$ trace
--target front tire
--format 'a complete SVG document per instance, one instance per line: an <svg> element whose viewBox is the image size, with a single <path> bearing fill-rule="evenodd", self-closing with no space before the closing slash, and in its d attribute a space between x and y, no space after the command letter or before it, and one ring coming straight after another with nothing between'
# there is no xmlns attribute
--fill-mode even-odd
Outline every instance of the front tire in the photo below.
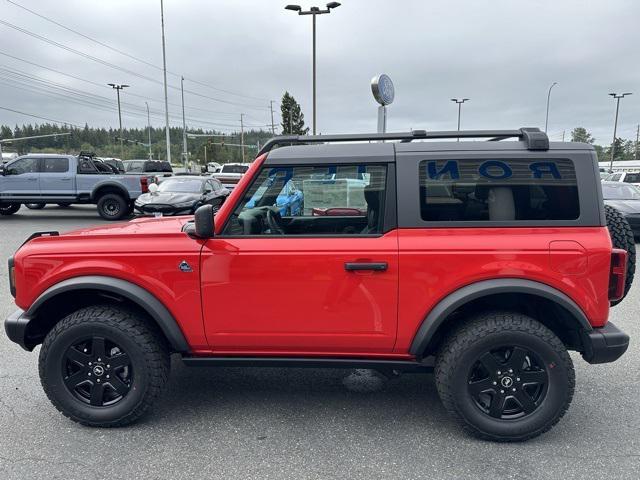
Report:
<svg viewBox="0 0 640 480"><path fill-rule="evenodd" d="M103 219L112 221L119 220L128 214L128 205L124 198L117 194L105 194L98 200L97 205L98 213Z"/></svg>
<svg viewBox="0 0 640 480"><path fill-rule="evenodd" d="M39 374L44 391L54 406L64 415L76 422L92 427L117 427L127 425L135 421L146 412L164 389L170 371L170 357L164 340L134 313L122 308L106 305L83 308L69 315L55 325L44 340L39 357Z"/></svg>
<svg viewBox="0 0 640 480"><path fill-rule="evenodd" d="M552 331L532 318L518 313L502 312L488 312L472 319L456 331L445 342L436 358L435 373L437 390L446 409L468 432L481 438L494 441L524 441L544 433L559 421L569 407L574 392L575 376L572 362L564 345Z"/></svg>

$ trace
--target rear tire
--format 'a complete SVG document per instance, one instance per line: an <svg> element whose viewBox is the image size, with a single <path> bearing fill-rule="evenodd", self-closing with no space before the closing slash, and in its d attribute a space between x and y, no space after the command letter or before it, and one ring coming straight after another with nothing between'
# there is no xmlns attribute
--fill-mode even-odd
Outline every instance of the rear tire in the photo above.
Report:
<svg viewBox="0 0 640 480"><path fill-rule="evenodd" d="M54 406L64 415L76 422L92 427L118 427L132 423L145 413L162 392L168 378L170 367L169 352L163 339L134 313L122 308L106 305L83 308L69 315L59 322L46 336L39 355L39 374L44 391Z"/></svg>
<svg viewBox="0 0 640 480"><path fill-rule="evenodd" d="M117 194L105 194L97 201L97 209L99 214L103 219L113 221L122 219L128 212L128 205L125 199L121 196Z"/></svg>
<svg viewBox="0 0 640 480"><path fill-rule="evenodd" d="M494 441L524 441L535 437L547 431L560 420L568 408L572 399L575 383L575 375L572 362L565 347L555 334L536 320L518 313L502 312L487 312L472 319L457 330L445 341L438 354L435 367L436 386L444 406L466 431L481 438Z"/></svg>
<svg viewBox="0 0 640 480"><path fill-rule="evenodd" d="M21 205L20 203L1 203L0 206L0 215L7 216L11 215L15 213L20 209Z"/></svg>
<svg viewBox="0 0 640 480"><path fill-rule="evenodd" d="M46 205L45 203L28 203L24 204L28 209L35 210L39 210L43 209Z"/></svg>
<svg viewBox="0 0 640 480"><path fill-rule="evenodd" d="M618 210L605 204L605 213L606 221L612 243L614 248L624 249L627 253L627 272L623 297L619 300L611 302L611 305L614 306L621 302L626 296L633 282L636 266L636 252L635 239L631 228L628 222Z"/></svg>

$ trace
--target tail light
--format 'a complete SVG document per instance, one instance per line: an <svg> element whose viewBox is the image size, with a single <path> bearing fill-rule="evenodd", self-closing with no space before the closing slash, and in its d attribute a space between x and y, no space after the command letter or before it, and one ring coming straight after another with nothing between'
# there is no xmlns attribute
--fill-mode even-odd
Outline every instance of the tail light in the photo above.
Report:
<svg viewBox="0 0 640 480"><path fill-rule="evenodd" d="M616 301L621 299L624 295L625 282L626 276L627 252L622 249L612 249L611 259L610 274L608 292L608 297L610 301Z"/></svg>
<svg viewBox="0 0 640 480"><path fill-rule="evenodd" d="M148 188L149 183L147 177L144 176L140 178L141 189L142 193L148 193L149 189Z"/></svg>

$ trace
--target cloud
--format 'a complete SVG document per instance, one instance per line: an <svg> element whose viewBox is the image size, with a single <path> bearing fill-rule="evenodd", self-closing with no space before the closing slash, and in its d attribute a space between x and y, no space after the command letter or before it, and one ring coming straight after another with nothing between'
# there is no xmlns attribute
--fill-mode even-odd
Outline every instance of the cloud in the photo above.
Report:
<svg viewBox="0 0 640 480"><path fill-rule="evenodd" d="M610 143L614 111L610 91L635 91L635 95L622 100L618 132L630 139L640 118L640 73L637 62L639 2L622 0L599 2L538 0L529 2L509 0L345 0L340 8L317 18L318 106L318 130L323 133L374 131L376 124L376 105L370 93L369 79L382 71L390 75L396 86L396 102L389 107L389 129L455 129L457 108L449 99L460 95L471 99L463 107L462 128L512 128L522 126L543 126L547 89L553 81L560 83L553 89L548 132L557 140L577 125L591 130L599 143ZM278 100L286 89L301 102L308 124L311 120L311 19L283 9L286 1L166 0L165 5L167 57L170 84L179 86L179 75L185 75L187 92L185 96L189 126L231 131L239 127L240 112L246 113L249 126L270 124L269 100ZM127 83L132 86L123 92L123 122L129 126L146 126L145 99L151 104L153 125L163 125L162 71L93 43L3 0L0 6L2 20L156 81L152 82L43 42L0 24L0 51L99 84L95 85L0 55L0 105L84 125L116 126L115 94L105 83ZM54 2L14 0L24 6L156 66L162 65L159 2L61 0ZM180 125L180 91L169 89L172 123ZM17 70L68 87L70 92L14 75ZM15 124L34 120L2 111L0 123ZM94 98L76 95L78 90L105 98ZM218 89L208 88L189 79L199 80Z"/></svg>

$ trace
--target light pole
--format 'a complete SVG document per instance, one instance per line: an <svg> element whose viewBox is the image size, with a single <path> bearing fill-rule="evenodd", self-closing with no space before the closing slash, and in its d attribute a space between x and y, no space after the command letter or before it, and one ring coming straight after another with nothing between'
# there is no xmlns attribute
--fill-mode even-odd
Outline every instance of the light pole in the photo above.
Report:
<svg viewBox="0 0 640 480"><path fill-rule="evenodd" d="M163 63L164 88L165 110L166 134L166 141L167 161L171 164L171 153L169 116L168 107L167 79L166 57L165 40L164 25L164 21L163 0L160 0L161 12L161 19L162 41Z"/></svg>
<svg viewBox="0 0 640 480"><path fill-rule="evenodd" d="M548 124L549 113L550 97L552 88L558 84L557 82L553 82L549 88L548 91L547 101L546 106L546 110L545 127L544 131L547 132Z"/></svg>
<svg viewBox="0 0 640 480"><path fill-rule="evenodd" d="M149 157L150 161L152 158L151 135L151 131L150 114L148 102L145 101L147 111L148 121L148 139Z"/></svg>
<svg viewBox="0 0 640 480"><path fill-rule="evenodd" d="M119 120L119 131L121 150L121 159L125 160L124 159L123 134L122 129L121 109L120 102L120 90L129 87L129 85L123 84L119 84L109 83L108 85L117 91L118 112Z"/></svg>
<svg viewBox="0 0 640 480"><path fill-rule="evenodd" d="M183 161L185 168L188 172L187 165L187 156L188 158L187 149L187 145L186 124L185 115L184 92L184 77L181 77L181 88L182 108L183 130Z"/></svg>
<svg viewBox="0 0 640 480"><path fill-rule="evenodd" d="M311 7L308 11L303 11L299 5L287 5L285 9L297 12L300 15L312 15L312 76L313 80L312 97L313 110L312 115L313 115L312 130L314 136L316 133L316 55L316 16L318 15L331 13L331 10L336 8L342 5L338 2L330 2L326 4L326 9L322 10L318 7Z"/></svg>
<svg viewBox="0 0 640 480"><path fill-rule="evenodd" d="M452 98L451 101L455 102L458 106L458 107L457 130L460 131L461 121L461 108L462 104L469 100L468 98L456 99L458 98ZM458 143L459 141L459 136L457 139Z"/></svg>
<svg viewBox="0 0 640 480"><path fill-rule="evenodd" d="M615 145L617 130L617 125L619 109L620 99L633 93L627 92L621 94L613 93L609 93L609 95L616 99L616 110L614 123L614 127L613 140L611 148L610 171L612 171L615 152Z"/></svg>

